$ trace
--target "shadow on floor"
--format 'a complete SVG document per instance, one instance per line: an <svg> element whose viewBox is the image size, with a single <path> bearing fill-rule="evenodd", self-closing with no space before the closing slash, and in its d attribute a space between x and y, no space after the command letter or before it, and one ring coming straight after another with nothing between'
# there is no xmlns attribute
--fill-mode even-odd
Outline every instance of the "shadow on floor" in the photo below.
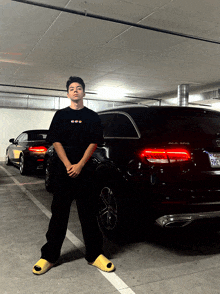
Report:
<svg viewBox="0 0 220 294"><path fill-rule="evenodd" d="M125 250L128 245L130 247L138 243L146 243L155 245L156 247L160 247L175 253L179 255L186 256L209 255L220 254L220 228L218 223L200 223L182 228L169 228L165 229L149 223L146 221L146 217L139 215L134 218L133 220L128 222L123 233L115 238L111 239L111 243L109 249L112 255Z"/></svg>
<svg viewBox="0 0 220 294"><path fill-rule="evenodd" d="M76 260L84 258L84 255L80 250L76 249L65 253L61 255L59 259L54 266L55 267L59 266L65 263L71 262Z"/></svg>

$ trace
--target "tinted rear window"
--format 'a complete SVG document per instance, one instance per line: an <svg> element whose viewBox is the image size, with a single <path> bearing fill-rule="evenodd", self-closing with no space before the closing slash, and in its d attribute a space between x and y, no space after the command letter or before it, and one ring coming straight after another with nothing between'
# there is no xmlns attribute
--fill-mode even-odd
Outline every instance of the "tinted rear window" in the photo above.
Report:
<svg viewBox="0 0 220 294"><path fill-rule="evenodd" d="M40 132L38 133L29 133L28 136L28 140L31 141L35 141L46 140L47 134L47 132Z"/></svg>
<svg viewBox="0 0 220 294"><path fill-rule="evenodd" d="M114 112L112 113L101 114L100 117L103 127L103 132L104 138L138 138L138 135L136 130L130 119L127 116L127 115L115 112L114 114Z"/></svg>
<svg viewBox="0 0 220 294"><path fill-rule="evenodd" d="M151 133L164 134L179 134L182 136L189 133L200 134L213 134L220 133L220 113L201 109L188 108L184 108L179 109L179 108L149 109L144 110L143 108L132 111L131 115L134 119L142 135L146 135Z"/></svg>

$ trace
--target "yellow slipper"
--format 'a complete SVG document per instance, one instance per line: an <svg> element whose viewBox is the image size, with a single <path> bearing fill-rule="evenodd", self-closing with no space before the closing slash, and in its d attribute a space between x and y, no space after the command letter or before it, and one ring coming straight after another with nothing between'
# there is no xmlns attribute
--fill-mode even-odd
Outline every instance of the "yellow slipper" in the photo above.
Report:
<svg viewBox="0 0 220 294"><path fill-rule="evenodd" d="M54 264L49 262L48 261L44 259L40 259L34 266L32 272L37 275L40 275L45 273L52 267L53 267Z"/></svg>
<svg viewBox="0 0 220 294"><path fill-rule="evenodd" d="M105 256L101 254L97 258L93 263L89 263L90 265L94 266L103 271L107 272L111 272L115 270L115 267L112 262L108 260Z"/></svg>

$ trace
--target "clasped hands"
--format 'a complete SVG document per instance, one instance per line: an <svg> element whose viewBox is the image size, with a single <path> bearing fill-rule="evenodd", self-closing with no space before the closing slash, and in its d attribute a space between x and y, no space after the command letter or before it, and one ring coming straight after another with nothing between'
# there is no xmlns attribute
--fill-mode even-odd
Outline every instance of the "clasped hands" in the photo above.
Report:
<svg viewBox="0 0 220 294"><path fill-rule="evenodd" d="M79 164L73 164L69 165L66 167L67 173L70 177L74 178L78 176L79 175L81 171L83 166L78 163Z"/></svg>

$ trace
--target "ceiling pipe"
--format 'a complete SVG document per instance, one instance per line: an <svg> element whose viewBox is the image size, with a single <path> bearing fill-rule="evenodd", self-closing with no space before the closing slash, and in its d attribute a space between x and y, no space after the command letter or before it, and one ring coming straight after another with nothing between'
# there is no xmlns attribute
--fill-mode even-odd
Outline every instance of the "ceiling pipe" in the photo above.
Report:
<svg viewBox="0 0 220 294"><path fill-rule="evenodd" d="M156 98L147 98L143 97L129 96L125 96L125 98L129 98L141 100L151 100L158 101L159 102L159 106L161 106L161 103L162 99Z"/></svg>
<svg viewBox="0 0 220 294"><path fill-rule="evenodd" d="M39 87L29 86L16 85L4 84L0 84L0 87L8 87L17 88L32 89L42 90L51 91L63 92L67 92L67 90L60 89L46 88ZM87 92L86 90L86 94L92 94L97 95L97 93L91 92Z"/></svg>
<svg viewBox="0 0 220 294"><path fill-rule="evenodd" d="M79 11L71 9L56 6L47 4L45 3L39 3L34 1L24 0L13 0L11 1L18 2L25 4L29 4L35 6L46 8L63 12L65 12L77 15L81 15L83 16L101 20L130 26L149 30L163 33L177 36L201 41L211 43L218 44L219 46L220 42L220 41L213 40L200 37L187 34L179 33L180 32L170 31L165 29L161 29L144 25L139 23L135 23L118 19L113 18L95 14L89 13L85 10L86 11Z"/></svg>
<svg viewBox="0 0 220 294"><path fill-rule="evenodd" d="M179 106L188 106L189 94L189 84L180 84L182 85L178 85L178 96Z"/></svg>

